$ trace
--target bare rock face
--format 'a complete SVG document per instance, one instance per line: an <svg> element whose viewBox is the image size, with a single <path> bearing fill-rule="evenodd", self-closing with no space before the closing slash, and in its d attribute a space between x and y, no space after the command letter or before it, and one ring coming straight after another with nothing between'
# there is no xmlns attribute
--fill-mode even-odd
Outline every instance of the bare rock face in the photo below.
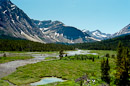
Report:
<svg viewBox="0 0 130 86"><path fill-rule="evenodd" d="M57 21L50 21L52 20L43 21L33 20L31 19L20 9L9 0L0 0L0 36L4 37L4 34L7 38L7 36L11 36L12 37L25 39L37 42L46 43L80 43L87 42L98 41L96 40L88 35L88 34L83 32L80 30L76 28L71 26L67 26L62 23L63 22Z"/></svg>
<svg viewBox="0 0 130 86"><path fill-rule="evenodd" d="M70 43L78 43L89 42L87 39L86 41L86 37L89 37L90 36L86 33L84 33L80 30L72 26L67 26L63 23L59 21L54 21L48 20L44 21L34 20L33 21L38 28L39 26L39 28L43 33L45 36L44 38L48 38L52 40L53 42L57 42Z"/></svg>
<svg viewBox="0 0 130 86"><path fill-rule="evenodd" d="M126 35L130 34L130 24L129 24L126 26L118 32L112 35L114 36L111 37L123 36L121 35Z"/></svg>
<svg viewBox="0 0 130 86"><path fill-rule="evenodd" d="M43 36L42 32L38 29L29 17L20 9L9 0L0 0L0 35L6 35L18 38L22 38L30 40L41 41L42 43L42 40L40 40L37 38L42 37L43 37ZM27 37L28 36L30 37Z"/></svg>

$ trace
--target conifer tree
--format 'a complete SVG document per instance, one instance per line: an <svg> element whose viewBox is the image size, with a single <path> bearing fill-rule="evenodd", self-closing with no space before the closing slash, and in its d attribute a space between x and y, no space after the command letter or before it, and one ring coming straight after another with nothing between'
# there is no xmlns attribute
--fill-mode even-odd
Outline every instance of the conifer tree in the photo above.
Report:
<svg viewBox="0 0 130 86"><path fill-rule="evenodd" d="M107 83L108 84L110 84L110 78L109 74L110 68L108 58L106 59L108 60L104 60L104 57L101 63L101 79Z"/></svg>
<svg viewBox="0 0 130 86"><path fill-rule="evenodd" d="M105 72L106 78L105 79L108 84L110 84L110 76L109 75L110 67L108 57L105 64Z"/></svg>
<svg viewBox="0 0 130 86"><path fill-rule="evenodd" d="M129 57L130 57L129 53L130 53L128 49L129 48L123 48L122 53L122 58L119 64L121 65L118 66L117 64L116 78L116 85L121 86L129 86L130 84L129 83L129 79L130 77L128 72L129 72L130 65L129 64Z"/></svg>
<svg viewBox="0 0 130 86"><path fill-rule="evenodd" d="M122 42L119 42L117 50L117 58L116 65L119 66L120 66L121 60L122 59L123 47Z"/></svg>
<svg viewBox="0 0 130 86"><path fill-rule="evenodd" d="M63 58L63 53L64 55L63 50L60 50L59 54L60 60Z"/></svg>
<svg viewBox="0 0 130 86"><path fill-rule="evenodd" d="M95 60L93 56L92 60L94 63Z"/></svg>
<svg viewBox="0 0 130 86"><path fill-rule="evenodd" d="M101 62L101 78L103 81L104 73L104 67L105 61L103 57L103 60Z"/></svg>

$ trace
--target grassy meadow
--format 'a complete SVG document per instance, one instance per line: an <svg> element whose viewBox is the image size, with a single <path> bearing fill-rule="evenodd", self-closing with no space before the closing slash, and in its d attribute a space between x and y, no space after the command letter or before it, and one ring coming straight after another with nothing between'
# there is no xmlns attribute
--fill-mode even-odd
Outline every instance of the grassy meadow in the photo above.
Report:
<svg viewBox="0 0 130 86"><path fill-rule="evenodd" d="M3 81L5 80L0 80L0 86L10 86L8 82Z"/></svg>
<svg viewBox="0 0 130 86"><path fill-rule="evenodd" d="M7 55L5 58L4 56L0 57L0 64L3 63L4 63L17 60L23 60L30 59L35 58L30 55L32 54L58 54L58 52L57 51L51 52L53 51L47 52L31 52L17 51L5 51L7 52L3 51L0 51L1 54L7 53L11 53L13 55ZM49 58L45 58L48 59L49 59ZM51 58L53 57L49 57Z"/></svg>
<svg viewBox="0 0 130 86"><path fill-rule="evenodd" d="M8 57L10 56L6 57L0 57L0 64L3 63L4 63L17 60L24 60L34 58L31 56L14 56Z"/></svg>
<svg viewBox="0 0 130 86"><path fill-rule="evenodd" d="M33 52L20 51L0 51L0 53L6 53L4 52L8 53L19 54L31 54L29 53L34 54L48 54L59 53L56 51L50 51L38 52L37 51Z"/></svg>
<svg viewBox="0 0 130 86"><path fill-rule="evenodd" d="M104 50L90 50L90 53L96 53L101 57L105 56L107 53L111 56L114 55L116 55L117 51Z"/></svg>
<svg viewBox="0 0 130 86"><path fill-rule="evenodd" d="M66 57L61 60L60 60L44 61L33 64L29 64L18 68L15 72L10 75L3 78L1 79L8 80L10 82L19 86L30 86L30 83L39 81L41 78L48 77L52 77L52 76L64 79L64 80L68 80L64 82L60 82L44 85L41 86L79 86L79 82L76 83L75 80L76 79L84 75L87 75L90 80L94 79L95 81L95 83L88 83L92 86L96 86L101 84L104 83L101 79L101 61L103 57L100 56L105 56L106 53L109 53L111 57L111 55L116 54L116 52L114 51L89 51L91 52L100 54L98 59L98 55L85 55L70 56ZM115 63L115 59L110 57L109 60L110 65L111 69L110 71L111 81L112 79L111 84L113 84L114 74L115 74L115 70L114 70L116 65ZM86 56L88 57L88 59L82 59ZM94 61L90 58L93 57L94 57ZM85 83L83 86L87 86ZM78 58L79 59L74 59L74 58ZM51 58L50 56L49 59Z"/></svg>

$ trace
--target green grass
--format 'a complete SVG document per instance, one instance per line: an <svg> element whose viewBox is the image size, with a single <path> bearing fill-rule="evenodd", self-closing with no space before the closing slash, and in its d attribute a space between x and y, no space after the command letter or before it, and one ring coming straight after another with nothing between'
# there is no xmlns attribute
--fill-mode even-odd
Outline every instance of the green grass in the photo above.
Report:
<svg viewBox="0 0 130 86"><path fill-rule="evenodd" d="M116 51L104 50L90 50L90 53L96 53L100 56L103 56L107 54L107 53L111 56L112 55L116 55L117 52Z"/></svg>
<svg viewBox="0 0 130 86"><path fill-rule="evenodd" d="M94 57L94 59L98 59L99 56L97 55L88 54L86 55L77 55L73 56L63 57L62 60L90 60L91 58L91 61Z"/></svg>
<svg viewBox="0 0 130 86"><path fill-rule="evenodd" d="M6 53L4 52L13 53L28 53L24 51L0 51L0 53Z"/></svg>
<svg viewBox="0 0 130 86"><path fill-rule="evenodd" d="M55 60L59 58L56 57L46 57L45 60Z"/></svg>
<svg viewBox="0 0 130 86"><path fill-rule="evenodd" d="M51 54L55 53L58 54L58 52L56 51L50 52L52 51L48 52L32 52L32 54Z"/></svg>
<svg viewBox="0 0 130 86"><path fill-rule="evenodd" d="M4 51L0 51L0 53L4 53Z"/></svg>
<svg viewBox="0 0 130 86"><path fill-rule="evenodd" d="M4 63L17 60L24 60L34 58L30 56L15 56L13 57L0 57L0 63Z"/></svg>
<svg viewBox="0 0 130 86"><path fill-rule="evenodd" d="M9 83L2 80L0 80L0 86L10 86Z"/></svg>
<svg viewBox="0 0 130 86"><path fill-rule="evenodd" d="M102 58L97 59L97 55L88 55L88 57L92 57L91 56L95 58L95 59L94 63L93 61L88 59L89 60L80 60L74 59L74 61L73 58L75 58L75 56L67 56L73 60L70 60L66 59L66 58L61 60L45 61L40 62L33 64L29 64L25 66L19 67L15 72L10 75L3 78L1 79L7 80L11 81L10 82L15 84L19 86L29 86L30 83L39 81L41 78L48 77L52 77L52 76L64 79L67 79L67 81L63 82L58 82L45 85L41 85L44 86L79 86L79 83L75 83L75 79L76 79L82 76L83 75L87 74L89 78L90 79L94 79L96 80L96 84L95 85L91 84L91 86L97 86L102 83L103 83L100 78L101 74L100 63L102 59ZM115 72L115 68L116 64L115 63L115 59L111 58L109 58L110 68L111 66L110 75L112 78L113 80ZM112 51L96 50L92 50L91 53L98 53L100 57L106 55L104 54L109 53L111 55L116 54L116 51ZM11 57L2 57L2 60L1 59L0 57L0 63L3 60L3 62L10 61L11 61ZM55 58L55 57L47 57L46 60L56 59ZM55 52L40 52L40 54L50 53L51 54ZM17 57L13 57L12 60L18 60L21 58ZM78 58L86 56L84 55L78 55L77 54ZM23 59L25 59L24 56ZM26 59L28 59L27 57ZM1 82L0 85L1 86ZM6 86L5 84L4 86Z"/></svg>
<svg viewBox="0 0 130 86"><path fill-rule="evenodd" d="M48 54L59 53L56 51L52 51L48 52L44 51L45 52L31 52L29 53L36 54ZM0 53L8 52L9 53L24 53L22 54L27 53L29 52L24 51L0 51Z"/></svg>
<svg viewBox="0 0 130 86"><path fill-rule="evenodd" d="M63 79L67 79L67 82L57 83L57 85L56 86L76 86L78 84L79 86L79 84L74 82L74 80L82 76L83 75L87 74L90 79L96 79L97 83L96 81L97 84L102 83L101 79L100 78L101 74L100 65L101 59L96 59L95 62L92 62L92 60L82 60L84 61L78 60L69 60L71 61L65 60L59 60L49 61L45 61L33 64L29 64L25 66L21 67L18 68L17 71L8 76L3 78L3 79L8 80L12 83L13 83L19 86L29 84L29 83L38 81L42 78L51 76L58 77ZM113 76L113 71L115 67L115 64L114 59L110 58L109 57L111 69L111 76ZM49 84L47 85L43 85L46 86L55 86L54 84Z"/></svg>

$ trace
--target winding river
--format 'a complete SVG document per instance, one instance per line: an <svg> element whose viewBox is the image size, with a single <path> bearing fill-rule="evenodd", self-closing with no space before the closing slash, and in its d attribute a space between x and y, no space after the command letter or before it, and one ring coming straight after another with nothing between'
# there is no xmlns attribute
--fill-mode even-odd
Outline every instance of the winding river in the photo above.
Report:
<svg viewBox="0 0 130 86"><path fill-rule="evenodd" d="M36 58L25 60L18 60L5 63L1 64L0 65L0 78L1 78L10 74L15 71L17 70L15 69L21 66L25 66L24 65L36 63L41 61L45 61L43 60L47 57L54 57L58 55L55 53L51 54L29 54L34 57Z"/></svg>
<svg viewBox="0 0 130 86"><path fill-rule="evenodd" d="M25 66L24 65L36 63L41 61L45 61L45 58L48 57L57 57L59 56L55 53L49 54L34 54L30 53L31 57L32 56L36 58L25 60L21 60L13 61L6 63L0 64L0 78L1 78L10 74L15 71L16 71L17 68L21 66ZM66 51L67 55L70 56L77 54L77 55L80 54L94 54L95 56L95 53L89 53L89 51L87 50L78 50L76 51Z"/></svg>

